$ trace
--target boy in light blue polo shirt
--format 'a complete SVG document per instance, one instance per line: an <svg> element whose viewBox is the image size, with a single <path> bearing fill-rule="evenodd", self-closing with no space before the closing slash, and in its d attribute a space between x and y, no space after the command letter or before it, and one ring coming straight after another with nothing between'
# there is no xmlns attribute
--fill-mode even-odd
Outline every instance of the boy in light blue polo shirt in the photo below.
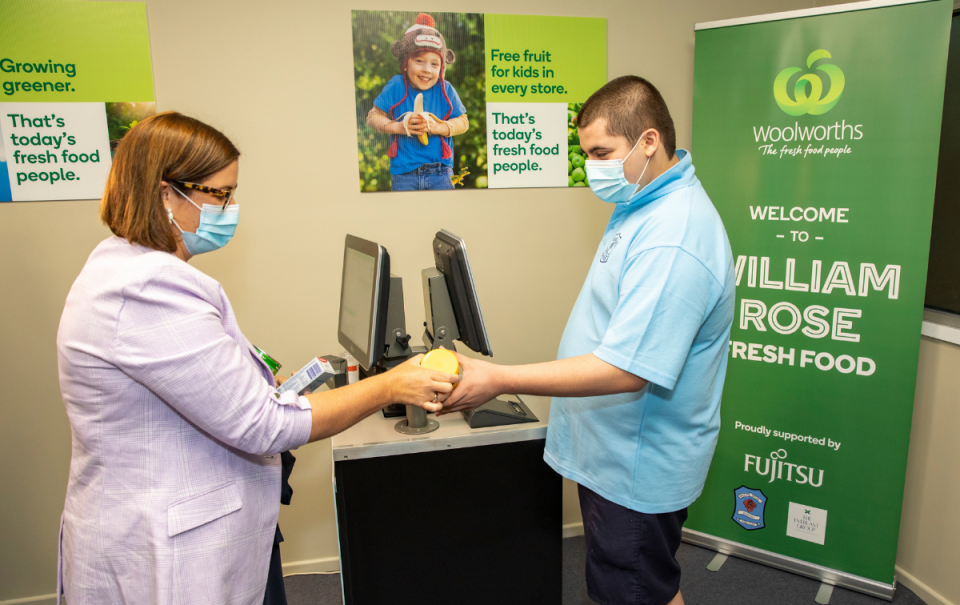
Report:
<svg viewBox="0 0 960 605"><path fill-rule="evenodd" d="M562 337L557 361L523 366L500 366L460 356L464 378L446 402L445 413L475 407L504 392L553 396L544 460L560 474L578 483L587 547L587 582L590 598L601 604L681 605L679 565L675 560L687 507L700 495L717 441L720 423L720 405L734 305L734 267L728 239L721 219L697 178L689 152L675 149L675 130L665 102L654 86L642 78L627 76L610 81L584 104L578 116L579 142L590 158L585 165L591 188L601 200L617 203Z"/></svg>
<svg viewBox="0 0 960 605"><path fill-rule="evenodd" d="M679 161L625 203L617 204L560 342L559 360L592 352L598 359L649 381L640 392L584 398L556 397L551 408L545 459L560 474L622 506L645 513L666 513L686 508L700 495L715 447L720 423L719 411L733 310L734 276L730 249L722 222L695 175L689 152L676 150Z"/></svg>

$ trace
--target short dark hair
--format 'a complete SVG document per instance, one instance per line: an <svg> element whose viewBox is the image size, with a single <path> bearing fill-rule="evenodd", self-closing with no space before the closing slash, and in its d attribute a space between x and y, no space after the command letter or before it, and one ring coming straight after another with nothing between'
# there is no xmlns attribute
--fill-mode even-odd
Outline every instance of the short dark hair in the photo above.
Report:
<svg viewBox="0 0 960 605"><path fill-rule="evenodd" d="M240 153L231 141L218 130L196 119L169 111L157 114L141 121L124 136L117 148L101 203L101 219L115 235L126 238L130 243L172 253L177 250L177 234L161 201L161 181L190 182L201 182L238 159Z"/></svg>
<svg viewBox="0 0 960 605"><path fill-rule="evenodd" d="M614 79L592 94L580 109L577 118L577 128L584 128L600 118L605 119L608 135L621 136L634 144L646 130L653 128L659 132L665 150L669 159L673 158L676 147L676 135L673 121L666 104L660 92L646 79L636 76L629 75Z"/></svg>

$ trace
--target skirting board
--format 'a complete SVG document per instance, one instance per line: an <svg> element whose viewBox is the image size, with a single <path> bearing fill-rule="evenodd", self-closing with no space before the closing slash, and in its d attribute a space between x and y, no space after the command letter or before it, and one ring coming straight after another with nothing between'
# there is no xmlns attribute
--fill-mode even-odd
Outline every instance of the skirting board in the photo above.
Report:
<svg viewBox="0 0 960 605"><path fill-rule="evenodd" d="M898 582L910 589L928 605L960 605L960 603L955 603L950 601L913 576L898 565L895 568L895 574Z"/></svg>
<svg viewBox="0 0 960 605"><path fill-rule="evenodd" d="M284 576L312 573L322 573L339 572L340 568L339 557L327 557L318 559L295 561L282 564L282 572ZM0 605L5 605L1 602Z"/></svg>
<svg viewBox="0 0 960 605"><path fill-rule="evenodd" d="M51 593L51 594L32 597L0 601L0 605L24 605L28 604L33 605L55 605L56 601L56 593Z"/></svg>
<svg viewBox="0 0 960 605"><path fill-rule="evenodd" d="M563 539L584 535L584 530L582 521L576 523L566 524L562 526L562 537Z"/></svg>

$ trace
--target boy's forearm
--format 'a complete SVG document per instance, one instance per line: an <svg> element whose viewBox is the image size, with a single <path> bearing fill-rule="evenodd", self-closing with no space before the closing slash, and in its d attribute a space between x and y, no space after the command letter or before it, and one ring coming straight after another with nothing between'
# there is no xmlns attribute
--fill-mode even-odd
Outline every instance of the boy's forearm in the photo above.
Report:
<svg viewBox="0 0 960 605"><path fill-rule="evenodd" d="M517 366L498 366L497 375L497 390L503 393L511 393L550 396L582 397L640 391L646 386L647 381L601 360L592 354L587 354L582 356L549 362Z"/></svg>
<svg viewBox="0 0 960 605"><path fill-rule="evenodd" d="M390 118L387 113L375 106L368 112L366 122L369 127L378 132L386 134L396 134L394 125L398 123Z"/></svg>
<svg viewBox="0 0 960 605"><path fill-rule="evenodd" d="M456 136L467 132L469 125L468 115L464 114L463 115L444 121L444 123L449 127L450 134L446 136Z"/></svg>

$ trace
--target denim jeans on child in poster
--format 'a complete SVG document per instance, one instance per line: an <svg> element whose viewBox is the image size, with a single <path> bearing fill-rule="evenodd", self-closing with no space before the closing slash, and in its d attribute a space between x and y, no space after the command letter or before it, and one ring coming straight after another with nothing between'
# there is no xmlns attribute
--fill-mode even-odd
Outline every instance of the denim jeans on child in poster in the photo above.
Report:
<svg viewBox="0 0 960 605"><path fill-rule="evenodd" d="M392 175L392 191L444 190L454 189L452 182L452 168L439 162L435 163L422 164L417 170L402 174Z"/></svg>

